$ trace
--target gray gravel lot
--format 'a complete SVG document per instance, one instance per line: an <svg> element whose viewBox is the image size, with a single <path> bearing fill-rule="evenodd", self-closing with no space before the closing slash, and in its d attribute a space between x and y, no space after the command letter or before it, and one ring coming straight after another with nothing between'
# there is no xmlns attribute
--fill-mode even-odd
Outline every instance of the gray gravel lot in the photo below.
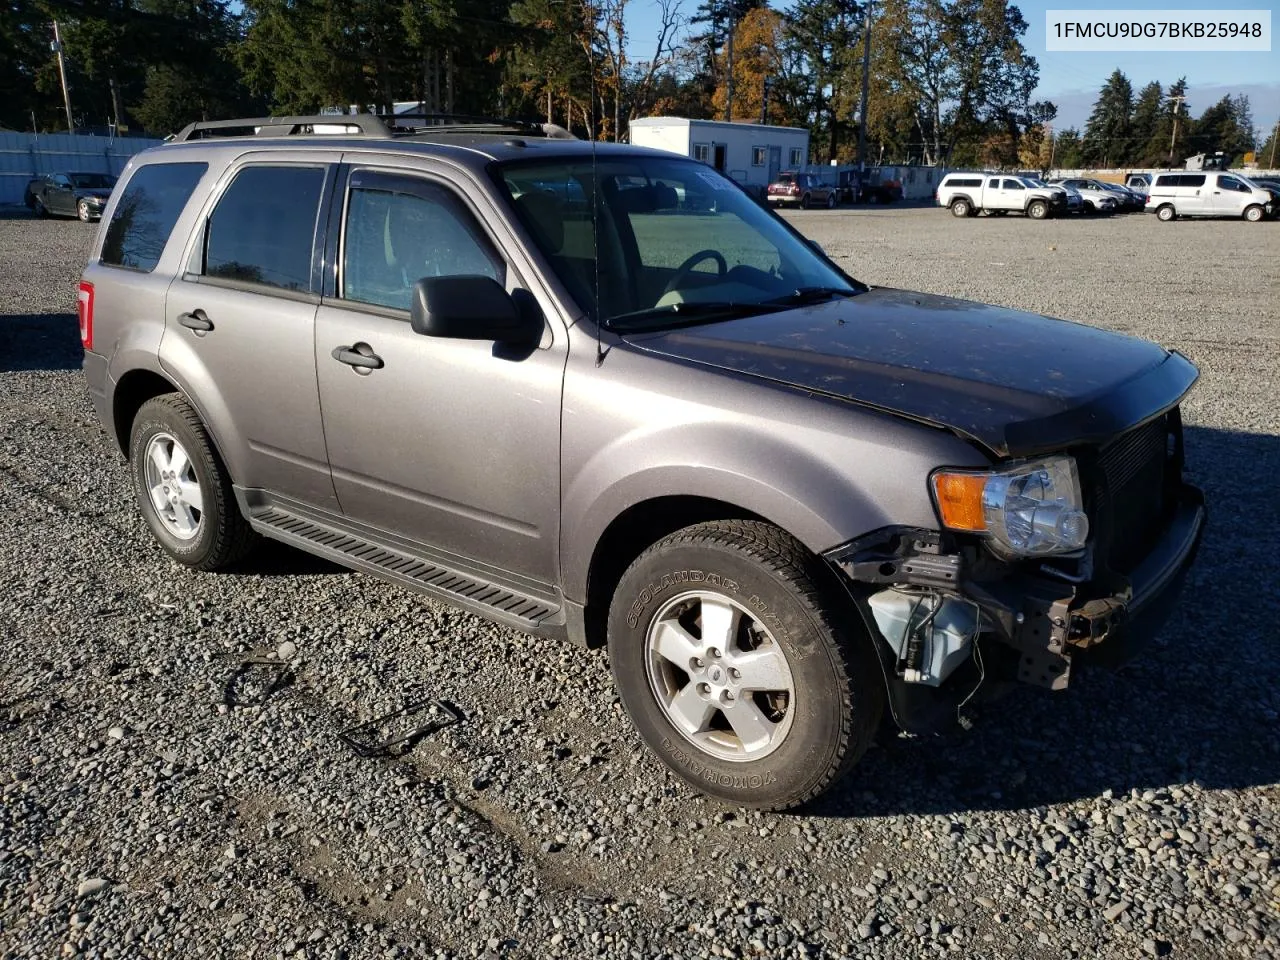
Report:
<svg viewBox="0 0 1280 960"><path fill-rule="evenodd" d="M883 735L844 788L799 817L728 810L691 795L642 750L614 695L605 655L536 640L276 546L233 575L194 574L165 560L136 512L122 459L101 434L83 387L73 306L75 281L93 229L79 223L0 215L0 957L673 957L1272 957L1280 955L1280 349L1280 223L1156 222L1152 216L1037 222L1015 218L956 220L938 209L868 209L786 215L861 279L1041 311L1151 338L1189 354L1204 375L1186 406L1190 471L1210 494L1212 527L1176 618L1144 657L1117 673L1082 669L1064 695L1026 688L986 710L970 734L918 742ZM394 760L359 759L339 743L337 731L420 696L447 700L466 716ZM276 659L281 667L240 665L252 654Z"/></svg>

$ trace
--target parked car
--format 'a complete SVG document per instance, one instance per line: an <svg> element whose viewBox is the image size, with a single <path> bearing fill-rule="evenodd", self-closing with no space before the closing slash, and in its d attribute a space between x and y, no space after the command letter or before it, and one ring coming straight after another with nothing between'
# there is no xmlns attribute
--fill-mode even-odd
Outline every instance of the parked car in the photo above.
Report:
<svg viewBox="0 0 1280 960"><path fill-rule="evenodd" d="M779 174L777 180L769 184L767 191L767 203L776 207L790 204L794 204L802 208L808 208L817 205L833 208L838 204L840 189L836 184L824 182L812 174L797 172L784 172Z"/></svg>
<svg viewBox="0 0 1280 960"><path fill-rule="evenodd" d="M1161 221L1171 221L1180 217L1242 217L1251 222L1260 221L1276 211L1271 193L1240 174L1215 172L1162 173L1155 177L1146 207L1147 211L1155 213Z"/></svg>
<svg viewBox="0 0 1280 960"><path fill-rule="evenodd" d="M905 731L930 731L1012 679L1061 690L1089 650L1121 652L1167 617L1206 523L1201 493L1184 482L1180 404L1199 374L1183 356L1114 332L958 299L863 285L705 163L632 145L541 139L538 127L499 122L394 133L374 117L346 116L357 134L311 134L314 117L196 124L131 160L90 251L77 298L86 378L99 419L126 459L140 512L165 555L198 571L230 567L266 535L548 640L605 645L622 704L654 754L692 787L734 804L784 810L822 794L860 758L886 711ZM716 218L670 216L683 195L715 195ZM589 217L567 210L572 180L591 198ZM483 671L485 652L459 646L459 661ZM260 128L256 136L197 136L238 125Z"/></svg>
<svg viewBox="0 0 1280 960"><path fill-rule="evenodd" d="M1042 219L1066 212L1068 203L1066 191L1059 187L1041 184L1029 178L1014 175L955 172L947 174L939 185L936 195L938 205L949 208L956 217L971 216L983 211L1002 215L1012 212L1020 212L1033 219Z"/></svg>
<svg viewBox="0 0 1280 960"><path fill-rule="evenodd" d="M1083 201L1078 191L1071 187L1060 183L1057 187L1066 193L1066 213L1081 213L1083 209ZM1024 175L1023 179L1033 182L1037 186L1048 189L1051 185L1038 176L1030 176Z"/></svg>
<svg viewBox="0 0 1280 960"><path fill-rule="evenodd" d="M1124 185L1143 194L1148 194L1151 183L1151 174L1144 173L1128 174Z"/></svg>
<svg viewBox="0 0 1280 960"><path fill-rule="evenodd" d="M30 207L39 216L57 215L64 216L74 216L86 223L99 218L116 182L116 176L98 173L53 173L29 184Z"/></svg>
<svg viewBox="0 0 1280 960"><path fill-rule="evenodd" d="M1090 180L1083 178L1056 178L1048 181L1051 185L1068 186L1076 190L1082 198L1083 212L1089 214L1112 214L1118 210L1119 204L1115 195L1110 191L1094 184Z"/></svg>
<svg viewBox="0 0 1280 960"><path fill-rule="evenodd" d="M1094 180L1093 185L1109 192L1115 197L1119 212L1142 212L1145 207L1146 195L1121 184L1106 181Z"/></svg>

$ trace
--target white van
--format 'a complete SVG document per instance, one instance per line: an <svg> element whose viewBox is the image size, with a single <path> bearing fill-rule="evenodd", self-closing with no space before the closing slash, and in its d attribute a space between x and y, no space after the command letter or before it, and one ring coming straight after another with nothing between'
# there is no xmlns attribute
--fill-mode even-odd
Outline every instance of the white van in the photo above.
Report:
<svg viewBox="0 0 1280 960"><path fill-rule="evenodd" d="M1178 217L1202 216L1207 217L1242 217L1251 222L1258 222L1271 214L1273 210L1270 193L1239 174L1219 172L1157 174L1151 186L1145 209L1156 214L1161 221L1171 221Z"/></svg>

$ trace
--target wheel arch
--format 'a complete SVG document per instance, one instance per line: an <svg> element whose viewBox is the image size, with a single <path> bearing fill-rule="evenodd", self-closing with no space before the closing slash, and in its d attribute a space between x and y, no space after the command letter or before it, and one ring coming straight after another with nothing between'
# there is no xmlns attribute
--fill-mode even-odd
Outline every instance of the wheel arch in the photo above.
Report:
<svg viewBox="0 0 1280 960"><path fill-rule="evenodd" d="M149 368L139 367L128 371L117 381L111 398L112 424L117 444L127 461L129 457L130 438L133 422L142 406L155 397L171 393L181 396L193 409L203 425L216 456L226 468L230 468L222 445L204 413L182 386L163 374Z"/></svg>

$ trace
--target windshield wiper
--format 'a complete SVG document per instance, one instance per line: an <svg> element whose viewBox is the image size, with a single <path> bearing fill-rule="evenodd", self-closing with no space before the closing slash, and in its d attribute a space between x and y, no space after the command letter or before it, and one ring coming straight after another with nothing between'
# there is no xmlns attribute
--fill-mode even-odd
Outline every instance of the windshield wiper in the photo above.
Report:
<svg viewBox="0 0 1280 960"><path fill-rule="evenodd" d="M608 319L605 325L616 330L641 328L647 330L733 319L779 310L786 305L775 301L753 302L718 301L689 301L645 309L617 315Z"/></svg>
<svg viewBox="0 0 1280 960"><path fill-rule="evenodd" d="M856 295L859 291L849 288L825 286L801 286L790 293L765 302L776 305L795 306L825 302L838 297L844 298Z"/></svg>

